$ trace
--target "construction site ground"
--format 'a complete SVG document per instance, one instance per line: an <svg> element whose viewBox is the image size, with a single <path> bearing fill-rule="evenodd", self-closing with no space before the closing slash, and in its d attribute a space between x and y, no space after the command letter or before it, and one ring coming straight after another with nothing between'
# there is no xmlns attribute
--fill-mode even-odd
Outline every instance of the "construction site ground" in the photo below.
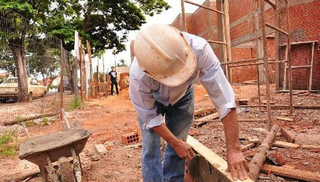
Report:
<svg viewBox="0 0 320 182"><path fill-rule="evenodd" d="M85 105L79 109L68 112L67 115L72 125L82 125L83 128L89 130L92 134L87 143L84 151L80 154L83 168L83 181L116 181L127 182L142 181L141 176L141 147L134 147L128 148L127 145L121 143L121 135L136 131L140 134L140 130L138 125L137 116L129 98L128 90L122 90L119 95L87 101ZM309 145L320 145L319 135L320 131L320 110L294 110L293 115L289 115L289 110L272 110L273 123L277 123L282 127L296 133L296 135L302 134L306 136L304 140L303 136L299 141ZM285 167L300 169L319 173L320 169L320 153L304 149L295 149L272 147L271 151L279 152L282 156L285 162ZM197 128L192 127L190 133L200 142L225 159L226 159L226 148L222 122L214 121L205 124ZM17 154L12 157L0 156L0 181L10 180L38 170L37 166L25 160L20 160ZM250 137L254 137L259 138L262 142L266 135L267 123L259 122L239 122L241 146L247 144ZM62 124L58 117L51 117L48 124L41 123L28 126L28 130L32 137L56 131L62 130ZM257 85L233 85L237 99L249 99L249 105L258 105L257 89ZM293 98L295 105L320 105L320 94L303 92L294 92ZM195 85L195 110L212 107L214 107L204 88L200 85ZM240 119L262 119L266 118L266 109L262 108L260 113L258 108L239 108L238 110ZM271 85L271 95L272 101L277 105L285 105L289 103L289 97L288 93L276 93L273 85ZM6 126L0 123L0 132L10 129L18 131L18 142L20 143L27 139L27 135L20 125ZM258 181L262 182L273 181L300 181L269 174L261 174ZM102 144L106 147L107 152L103 154L99 154L94 147L95 144ZM251 159L257 149L257 147L244 151L247 160ZM31 182L41 182L41 177L37 176L29 180ZM281 119L275 119L278 117L294 119L292 121L285 121ZM276 140L286 141L283 136L277 135ZM265 87L261 86L261 94L265 95ZM1 113L1 117L4 118L6 113ZM19 103L11 103L11 105L15 105L19 106ZM3 103L0 108L6 106L8 105ZM71 98L72 94L66 97ZM269 160L265 163L271 163ZM262 96L262 100L266 99Z"/></svg>

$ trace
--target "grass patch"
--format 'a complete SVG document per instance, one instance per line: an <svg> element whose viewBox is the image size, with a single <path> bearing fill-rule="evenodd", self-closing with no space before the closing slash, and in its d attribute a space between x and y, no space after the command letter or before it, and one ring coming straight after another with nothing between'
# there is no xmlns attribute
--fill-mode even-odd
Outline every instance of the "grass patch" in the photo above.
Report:
<svg viewBox="0 0 320 182"><path fill-rule="evenodd" d="M0 137L0 155L3 156L11 156L15 155L18 149L18 145L17 132L15 131L5 131Z"/></svg>
<svg viewBox="0 0 320 182"><path fill-rule="evenodd" d="M84 102L79 98L77 98L79 97L75 98L70 102L69 107L70 110L74 110L79 108L83 106L84 106Z"/></svg>
<svg viewBox="0 0 320 182"><path fill-rule="evenodd" d="M45 125L48 125L49 123L49 119L47 117L43 117L42 119L42 123Z"/></svg>
<svg viewBox="0 0 320 182"><path fill-rule="evenodd" d="M16 115L16 120L19 125L20 125L23 119L19 114L17 117Z"/></svg>

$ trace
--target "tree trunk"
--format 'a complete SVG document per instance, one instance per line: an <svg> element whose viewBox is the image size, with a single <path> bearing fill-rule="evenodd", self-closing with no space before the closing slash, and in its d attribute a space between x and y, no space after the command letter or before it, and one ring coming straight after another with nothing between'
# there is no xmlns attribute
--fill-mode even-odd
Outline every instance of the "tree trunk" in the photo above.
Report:
<svg viewBox="0 0 320 182"><path fill-rule="evenodd" d="M18 82L18 101L21 102L26 102L29 100L28 93L27 73L26 65L25 52L22 40L17 41L13 40L12 42L9 42L9 45L13 53L14 61L15 59L15 64L17 72Z"/></svg>
<svg viewBox="0 0 320 182"><path fill-rule="evenodd" d="M71 89L71 92L74 93L74 88L73 79L73 75L72 64L70 67L69 55L66 55L66 59L62 59L64 60L65 69L66 71L66 75L68 79Z"/></svg>
<svg viewBox="0 0 320 182"><path fill-rule="evenodd" d="M77 81L78 77L77 74L78 66L78 62L77 58L74 58L73 73L73 80L74 90L75 98L79 98L79 94L78 83L78 79Z"/></svg>

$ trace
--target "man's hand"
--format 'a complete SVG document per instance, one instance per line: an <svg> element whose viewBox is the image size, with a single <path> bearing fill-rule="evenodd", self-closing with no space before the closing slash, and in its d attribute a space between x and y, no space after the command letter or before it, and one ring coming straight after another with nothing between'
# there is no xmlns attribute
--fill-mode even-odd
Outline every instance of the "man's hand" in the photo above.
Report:
<svg viewBox="0 0 320 182"><path fill-rule="evenodd" d="M231 172L231 173L233 180L237 180L239 179L242 181L248 178L249 174L248 175L249 169L247 162L244 157L241 151L227 151L227 159L228 167L227 172Z"/></svg>
<svg viewBox="0 0 320 182"><path fill-rule="evenodd" d="M228 167L227 171L232 173L231 174L233 179L236 180L240 179L242 181L248 178L248 174L249 170L248 165L241 151L240 152L239 132L239 128L237 118L236 111L237 110L233 109L222 119L222 121L224 125L224 130L226 138L227 152L227 157Z"/></svg>
<svg viewBox="0 0 320 182"><path fill-rule="evenodd" d="M171 146L175 151L179 157L184 158L186 158L188 160L192 160L192 159L195 155L195 154L192 149L187 143L180 139L179 141L175 143Z"/></svg>
<svg viewBox="0 0 320 182"><path fill-rule="evenodd" d="M160 124L162 125L158 126L152 128L154 132L155 132L165 140L166 140L169 145L173 148L179 157L189 159L187 160L191 160L195 155L195 154L192 149L187 143L180 139L176 138L166 126L165 124Z"/></svg>

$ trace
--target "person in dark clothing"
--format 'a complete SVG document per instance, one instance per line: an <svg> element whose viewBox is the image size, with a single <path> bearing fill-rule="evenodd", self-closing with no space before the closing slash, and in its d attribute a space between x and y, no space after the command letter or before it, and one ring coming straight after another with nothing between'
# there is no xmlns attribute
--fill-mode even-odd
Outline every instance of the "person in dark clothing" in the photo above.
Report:
<svg viewBox="0 0 320 182"><path fill-rule="evenodd" d="M111 82L111 95L113 95L113 90L115 84L116 91L118 96L118 93L119 95L117 80L117 72L115 71L115 67L113 66L111 67L112 71L109 72L109 74Z"/></svg>

